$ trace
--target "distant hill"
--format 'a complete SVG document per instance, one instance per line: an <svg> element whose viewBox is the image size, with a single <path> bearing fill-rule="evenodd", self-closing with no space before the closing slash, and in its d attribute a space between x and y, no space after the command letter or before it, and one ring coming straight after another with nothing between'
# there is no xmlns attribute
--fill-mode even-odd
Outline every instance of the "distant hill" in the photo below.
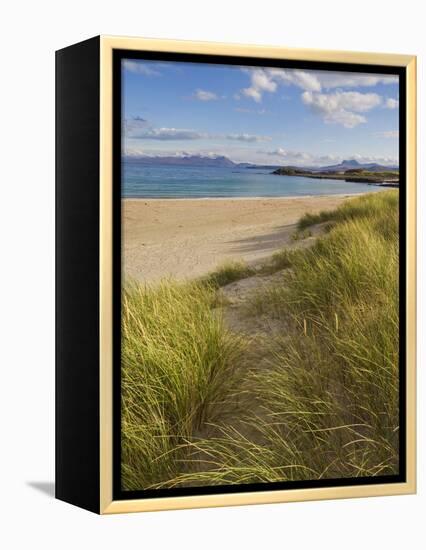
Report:
<svg viewBox="0 0 426 550"><path fill-rule="evenodd" d="M311 168L311 170L318 171L344 171L350 169L362 169L367 170L371 172L380 172L388 170L398 170L399 167L396 165L382 165L375 163L361 163L354 159L350 160L344 160L339 164L327 166Z"/></svg>
<svg viewBox="0 0 426 550"><path fill-rule="evenodd" d="M352 169L358 169L367 170L371 172L380 172L399 169L398 165L381 165L377 163L361 163L354 159L349 160L344 160L338 164L326 166L307 166L293 165L264 165L249 163L239 163L238 166L242 168L248 168L265 169L269 168L273 169L277 169L281 168L290 170L319 172L334 171L332 172L344 171Z"/></svg>
<svg viewBox="0 0 426 550"><path fill-rule="evenodd" d="M399 187L399 169L392 169L392 167L380 165L376 163L371 163L363 164L356 161L343 161L341 164L311 170L304 168L287 166L276 169L271 174L282 176L295 176L319 179L326 179L343 180L349 182L368 183L370 184L383 185L390 187Z"/></svg>
<svg viewBox="0 0 426 550"><path fill-rule="evenodd" d="M129 156L125 157L125 161L145 165L164 165L183 166L206 167L227 167L231 168L239 165L224 156L218 156L214 157L198 155L187 155L185 156Z"/></svg>

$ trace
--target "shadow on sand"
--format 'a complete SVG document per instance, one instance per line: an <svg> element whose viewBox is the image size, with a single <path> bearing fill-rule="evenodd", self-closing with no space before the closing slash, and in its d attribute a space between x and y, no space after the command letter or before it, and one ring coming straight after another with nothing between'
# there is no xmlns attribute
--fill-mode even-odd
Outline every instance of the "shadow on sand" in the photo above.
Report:
<svg viewBox="0 0 426 550"><path fill-rule="evenodd" d="M291 237L297 228L297 224L289 224L291 225L281 226L266 234L256 235L246 238L237 240L227 241L234 246L230 249L236 252L244 253L251 252L266 252L275 251L283 247L292 242Z"/></svg>

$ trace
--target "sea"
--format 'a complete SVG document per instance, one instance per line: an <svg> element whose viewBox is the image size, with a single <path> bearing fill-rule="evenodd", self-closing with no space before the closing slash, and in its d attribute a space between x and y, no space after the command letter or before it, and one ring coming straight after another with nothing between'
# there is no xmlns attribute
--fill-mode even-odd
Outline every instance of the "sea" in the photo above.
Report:
<svg viewBox="0 0 426 550"><path fill-rule="evenodd" d="M122 165L122 198L129 198L233 198L266 197L292 197L316 195L351 194L380 191L381 187L367 184L347 182L340 180L275 175L271 174L272 169L265 168L201 167L162 165L155 165L149 166L134 162L124 161Z"/></svg>

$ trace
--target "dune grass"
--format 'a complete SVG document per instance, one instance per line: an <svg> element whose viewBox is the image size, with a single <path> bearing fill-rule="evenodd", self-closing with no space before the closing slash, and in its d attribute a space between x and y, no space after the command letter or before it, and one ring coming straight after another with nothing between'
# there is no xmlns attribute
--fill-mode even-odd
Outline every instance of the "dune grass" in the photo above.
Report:
<svg viewBox="0 0 426 550"><path fill-rule="evenodd" d="M215 288L219 288L231 283L251 276L255 273L255 269L247 265L247 263L242 261L229 261L224 263L215 271L210 273L200 281Z"/></svg>
<svg viewBox="0 0 426 550"><path fill-rule="evenodd" d="M283 426L283 435L291 433L300 434L299 450L305 449L308 464L318 469L322 476L354 476L396 472L398 467L398 395L399 303L398 280L399 261L398 222L398 195L396 191L351 200L336 211L333 218L337 223L329 235L317 241L316 245L293 258L293 275L286 290L274 295L275 309L286 308L293 313L295 335L276 354L274 368L264 378L257 376L258 384L266 383L265 391L259 390L265 397L267 410Z"/></svg>
<svg viewBox="0 0 426 550"><path fill-rule="evenodd" d="M387 221L387 214L392 214L397 212L398 204L398 191L385 191L387 192L372 193L356 198L349 200L335 210L328 210L322 211L317 214L306 213L298 222L298 230L302 231L315 224L332 221L337 222L347 221L351 219L367 218L371 220L372 218L376 217L382 221ZM395 216L391 215L391 221Z"/></svg>
<svg viewBox="0 0 426 550"><path fill-rule="evenodd" d="M312 234L311 230L307 229L301 229L297 228L299 229L293 233L292 238L293 241L297 241L307 239L307 238L312 236Z"/></svg>
<svg viewBox="0 0 426 550"><path fill-rule="evenodd" d="M315 223L328 221L332 224L329 232L318 239L312 247L279 253L274 261L284 270L282 280L259 293L248 315L268 315L282 321L282 335L262 341L268 358L267 367L259 369L257 360L249 361L236 335L227 333L218 317L210 315L214 288L201 285L185 287L165 286L148 293L130 294L124 305L139 314L125 314L123 323L128 330L124 346L125 393L123 397L125 434L127 486L157 487L369 476L397 473L399 437L398 380L399 290L398 191L388 191L352 199L334 211L304 218L305 228ZM228 376L236 382L236 391L244 392L249 406L238 422L224 421L213 405L229 396ZM202 421L216 424L216 436L206 438L194 428ZM154 451L135 451L135 445L140 449L157 445ZM182 319L177 328L170 320ZM145 480L145 471L163 470L151 473ZM246 360L243 371L236 367ZM217 374L204 376L205 370Z"/></svg>
<svg viewBox="0 0 426 550"><path fill-rule="evenodd" d="M181 471L185 453L180 446L182 442L190 439L202 426L204 422L214 420L217 410L221 409L233 390L233 381L237 371L235 364L241 352L241 342L227 333L220 316L212 314L212 304L215 299L215 291L206 285L196 284L180 284L166 281L153 288L132 284L123 291L122 336L122 453L123 487L127 489L145 488L162 480L174 477Z"/></svg>
<svg viewBox="0 0 426 550"><path fill-rule="evenodd" d="M260 267L259 272L261 274L273 274L284 269L291 267L291 259L294 253L294 250L287 249L283 249L275 253L271 256L270 260L266 262Z"/></svg>
<svg viewBox="0 0 426 550"><path fill-rule="evenodd" d="M328 237L319 241L312 249L293 257L292 275L285 288L268 296L274 309L284 315L292 314L292 331L278 344L269 372L253 373L253 385L257 388L268 418L273 420L276 442L290 439L303 459L298 462L316 473L317 477L352 477L396 473L398 466L398 246L396 223L392 237L373 231L378 218L353 220L337 225Z"/></svg>

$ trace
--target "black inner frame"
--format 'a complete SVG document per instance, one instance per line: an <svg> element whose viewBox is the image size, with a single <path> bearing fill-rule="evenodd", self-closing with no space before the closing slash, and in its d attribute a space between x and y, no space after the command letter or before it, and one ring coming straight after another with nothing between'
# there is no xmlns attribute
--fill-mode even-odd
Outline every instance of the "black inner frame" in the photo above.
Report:
<svg viewBox="0 0 426 550"><path fill-rule="evenodd" d="M240 493L309 488L351 486L400 483L406 481L406 285L407 250L406 245L406 206L407 200L406 171L406 71L405 67L345 63L338 63L216 55L124 50L113 50L113 268L113 447L113 500L157 498L161 497ZM234 485L226 485L128 491L122 490L121 485L121 293L122 275L121 252L121 213L122 89L121 68L123 59L133 59L245 66L252 66L368 73L377 74L390 74L399 76L399 212L400 228L399 251L399 284L400 292L399 315L399 461L399 474L389 475L366 477L276 482Z"/></svg>

